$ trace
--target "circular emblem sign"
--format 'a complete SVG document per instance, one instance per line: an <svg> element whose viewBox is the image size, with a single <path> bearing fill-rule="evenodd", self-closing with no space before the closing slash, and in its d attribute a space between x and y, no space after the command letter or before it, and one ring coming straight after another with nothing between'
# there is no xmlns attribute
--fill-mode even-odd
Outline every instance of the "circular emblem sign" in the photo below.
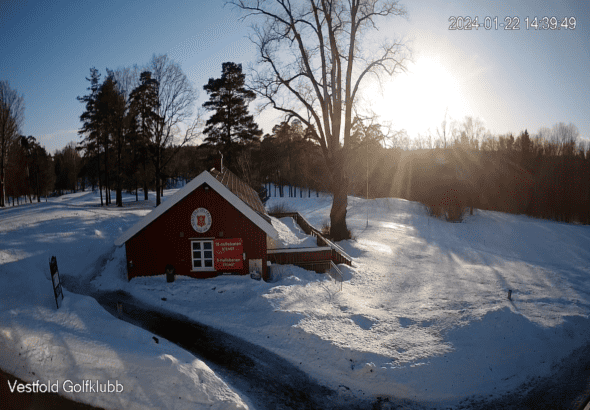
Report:
<svg viewBox="0 0 590 410"><path fill-rule="evenodd" d="M191 223L193 228L196 232L203 233L208 231L211 227L212 219L210 214L208 210L204 208L198 208L192 213L191 218Z"/></svg>

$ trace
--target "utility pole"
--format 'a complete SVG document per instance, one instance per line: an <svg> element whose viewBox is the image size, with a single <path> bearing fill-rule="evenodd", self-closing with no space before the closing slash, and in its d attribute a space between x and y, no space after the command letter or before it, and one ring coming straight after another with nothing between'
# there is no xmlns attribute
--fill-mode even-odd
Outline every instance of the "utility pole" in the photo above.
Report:
<svg viewBox="0 0 590 410"><path fill-rule="evenodd" d="M365 132L366 148L366 180L367 186L366 190L367 218L366 227L368 227L369 204L368 200L369 196L369 176L368 155L368 141L366 133Z"/></svg>

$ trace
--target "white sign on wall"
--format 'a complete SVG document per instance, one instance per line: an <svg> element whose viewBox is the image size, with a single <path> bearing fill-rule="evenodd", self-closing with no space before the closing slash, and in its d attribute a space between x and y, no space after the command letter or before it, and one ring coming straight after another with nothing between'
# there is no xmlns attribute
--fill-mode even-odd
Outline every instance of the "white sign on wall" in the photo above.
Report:
<svg viewBox="0 0 590 410"><path fill-rule="evenodd" d="M191 218L191 224L194 230L199 233L203 233L208 231L210 229L212 221L211 215L207 209L203 208L198 208L192 213Z"/></svg>

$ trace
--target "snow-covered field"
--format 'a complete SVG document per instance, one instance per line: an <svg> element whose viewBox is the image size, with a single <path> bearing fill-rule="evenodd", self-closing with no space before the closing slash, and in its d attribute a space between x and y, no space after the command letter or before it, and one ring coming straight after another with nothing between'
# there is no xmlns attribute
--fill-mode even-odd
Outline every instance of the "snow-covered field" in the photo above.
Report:
<svg viewBox="0 0 590 410"><path fill-rule="evenodd" d="M473 395L495 398L534 378L551 375L551 367L590 339L590 228L478 210L459 225L430 218L420 204L398 199L367 200L349 196L347 221L355 239L339 243L353 259L354 267L340 266L345 278L342 289L327 276L288 266L273 267L273 281L266 283L245 277L225 276L204 280L181 278L169 285L163 276L125 280L125 249L113 247L114 239L149 211L128 196L124 209L101 209L96 194L79 194L55 199L54 203L22 206L0 212L0 368L27 380L70 377L116 378L139 388L140 398L145 407L161 407L162 400L151 387L158 372L169 371L173 378L165 394L177 388L182 398L207 399L238 408L248 403L191 355L168 343L153 344L149 333L113 319L91 299L66 292L65 308L55 312L47 259L56 254L61 274L73 283L89 283L100 289L123 289L149 303L179 312L271 350L343 395L408 398L429 405L444 404L450 406ZM331 197L271 198L267 206L283 202L318 227L329 218ZM84 400L97 405L118 407L122 405ZM308 240L298 232L295 243ZM512 301L507 299L508 290L512 290Z"/></svg>
<svg viewBox="0 0 590 410"><path fill-rule="evenodd" d="M120 260L111 259L114 238L148 210L124 210L98 209L99 199L93 194L83 193L64 196L47 203L20 206L0 211L0 368L28 382L54 386L61 395L89 404L109 409L247 409L251 407L204 363L186 351L163 339L153 340L153 334L115 318L108 313L92 298L64 291L63 305L57 310L50 278L49 257L55 254L62 279L84 279L99 274L103 268L112 273L120 268ZM123 392L107 392L117 388Z"/></svg>

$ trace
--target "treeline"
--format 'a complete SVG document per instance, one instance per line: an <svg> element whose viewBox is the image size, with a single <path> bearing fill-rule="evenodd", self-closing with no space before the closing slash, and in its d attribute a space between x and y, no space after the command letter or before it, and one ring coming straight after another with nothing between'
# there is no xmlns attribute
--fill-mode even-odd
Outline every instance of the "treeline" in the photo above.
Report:
<svg viewBox="0 0 590 410"><path fill-rule="evenodd" d="M7 81L0 81L0 207L4 207L6 197L9 162L9 155L10 151L18 147L20 133L20 129L24 120L24 97L18 94L17 90L12 89ZM13 166L19 164L22 158L15 155L10 159ZM11 184L11 189L18 191L21 189Z"/></svg>
<svg viewBox="0 0 590 410"><path fill-rule="evenodd" d="M39 145L34 137L30 136L27 137L21 135L8 141L5 174L5 189L4 193L9 200L12 199L12 204L14 207L15 199L18 206L20 197L27 198L32 203L34 197L39 203L42 196L46 196L52 191L55 184L55 172L53 160L43 147Z"/></svg>
<svg viewBox="0 0 590 410"><path fill-rule="evenodd" d="M350 195L366 197L396 197L420 202L426 205L431 213L452 220L460 220L463 214L474 208L521 214L567 222L590 223L590 147L586 140L580 140L576 126L560 123L549 129L542 129L532 137L526 129L517 136L509 135L493 136L483 130L470 132L469 124L478 123L469 119L447 134L445 140L439 137L410 140L402 134L387 134L381 125L356 118L353 129L354 147L346 161ZM278 191L287 185L289 192L272 192L281 196L307 196L311 191L328 191L325 165L319 146L309 138L309 132L296 121L276 125L270 134L266 134L262 139L232 144L232 170L259 191L270 188L271 182ZM163 150L166 157L175 152L174 160L167 163L163 170L166 180L172 184L179 180L189 181L201 172L212 167L212 160L219 148L209 144L177 146L172 144ZM76 190L97 182L98 177L83 169L94 169L88 158L80 157L74 143L44 161L54 163L55 175L42 176L38 181L55 181L55 189ZM31 167L28 175L35 175L37 168ZM155 181L148 183L148 189L155 189ZM32 179L23 186L34 186Z"/></svg>
<svg viewBox="0 0 590 410"><path fill-rule="evenodd" d="M544 127L531 137L526 129L515 138L512 134L492 136L481 127L471 127L479 122L468 118L463 124L447 133L445 138L424 137L412 143L421 147L396 146L395 140L388 149L376 142L377 138L371 134L360 139L359 154L352 158L350 173L352 181L351 191L366 197L366 172L368 164L369 197L397 197L424 203L433 214L445 217L450 220L460 220L465 211L475 208L521 214L567 222L590 223L590 147L587 140L579 140L579 132L573 124L560 123L549 129ZM364 139L366 153L361 152Z"/></svg>
<svg viewBox="0 0 590 410"><path fill-rule="evenodd" d="M33 136L25 136L20 134L24 119L24 96L18 94L16 90L12 89L7 81L0 81L0 207L7 206L6 199L12 199L13 206L16 198L17 205L21 197L28 198L31 203L34 196L38 202L42 196L46 195L53 190L55 179L54 165L51 157Z"/></svg>
<svg viewBox="0 0 590 410"><path fill-rule="evenodd" d="M122 190L134 191L137 199L139 187L143 188L145 200L149 189L156 189L156 205L159 205L164 183L169 177L168 170L174 171L173 159L181 147L195 140L199 134L200 118L198 114L194 117L192 109L198 95L179 65L164 55L154 56L146 66L108 70L102 82L101 75L94 67L90 70L88 94L77 98L86 107L81 117L80 144L70 143L65 148L54 153L53 158L39 145L34 137L24 137L19 134L24 118L24 99L4 81L0 82L0 206L5 206L5 197L17 198L36 196L37 200L50 192L75 191L89 186L100 189L101 204L112 204L111 191L115 191L115 203L122 207Z"/></svg>

